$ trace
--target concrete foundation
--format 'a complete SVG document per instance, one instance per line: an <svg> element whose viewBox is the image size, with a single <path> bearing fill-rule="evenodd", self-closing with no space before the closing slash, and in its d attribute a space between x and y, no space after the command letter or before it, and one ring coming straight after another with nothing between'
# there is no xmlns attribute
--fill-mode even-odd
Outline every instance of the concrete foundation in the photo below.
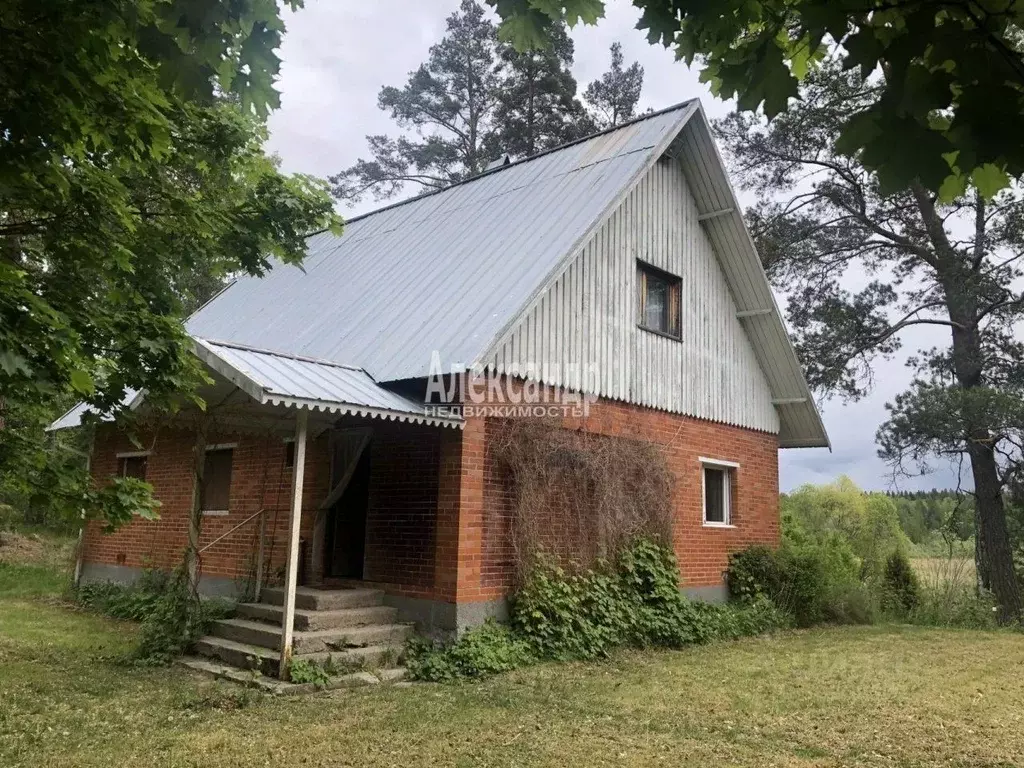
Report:
<svg viewBox="0 0 1024 768"><path fill-rule="evenodd" d="M509 616L509 601L505 599L457 604L444 601L385 594L384 604L398 609L399 621L415 623L418 631L429 636L446 639L455 637L472 627L480 625L492 618L501 622L507 621ZM143 569L135 567L92 563L84 563L81 583L109 582L131 584L141 577ZM244 587L242 583L223 577L201 576L199 590L203 596L238 600ZM711 603L725 603L729 597L726 584L708 586L687 587L682 590L688 598Z"/></svg>
<svg viewBox="0 0 1024 768"><path fill-rule="evenodd" d="M117 565L93 563L84 563L81 578L81 584L104 582L110 582L124 584L131 584L137 581L142 575L143 569L135 567ZM206 576L201 576L198 589L202 596L230 599L237 599L242 591L242 585L234 580L222 577Z"/></svg>
<svg viewBox="0 0 1024 768"><path fill-rule="evenodd" d="M728 590L725 584L694 587L684 587L682 590L688 599L718 604L727 602L728 598Z"/></svg>
<svg viewBox="0 0 1024 768"><path fill-rule="evenodd" d="M422 598L414 598L395 595L385 595L383 603L398 609L400 621L414 622L421 633L434 637L447 639L458 635L468 628L482 624L490 617L503 622L509 618L508 599L458 604Z"/></svg>

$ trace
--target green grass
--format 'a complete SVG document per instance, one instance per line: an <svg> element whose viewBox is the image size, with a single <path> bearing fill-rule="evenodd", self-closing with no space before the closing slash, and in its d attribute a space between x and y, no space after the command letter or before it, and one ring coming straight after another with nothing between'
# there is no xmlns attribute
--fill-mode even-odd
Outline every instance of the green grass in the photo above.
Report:
<svg viewBox="0 0 1024 768"><path fill-rule="evenodd" d="M117 660L133 643L134 626L78 611L52 600L0 599L0 766L234 766L299 764L316 766L495 765L779 766L898 765L1009 766L1024 760L1024 646L1019 635L886 627L805 631L675 652L623 653L604 663L543 665L471 685L349 690L297 699L274 699L189 675L181 669L128 669Z"/></svg>

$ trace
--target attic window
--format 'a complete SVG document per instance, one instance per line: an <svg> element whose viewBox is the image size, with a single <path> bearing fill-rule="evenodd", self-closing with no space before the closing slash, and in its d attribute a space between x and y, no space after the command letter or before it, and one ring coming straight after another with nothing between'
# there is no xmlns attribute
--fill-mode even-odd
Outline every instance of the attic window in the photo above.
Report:
<svg viewBox="0 0 1024 768"><path fill-rule="evenodd" d="M681 335L680 320L681 278L638 261L639 305L639 326L645 330L679 339Z"/></svg>

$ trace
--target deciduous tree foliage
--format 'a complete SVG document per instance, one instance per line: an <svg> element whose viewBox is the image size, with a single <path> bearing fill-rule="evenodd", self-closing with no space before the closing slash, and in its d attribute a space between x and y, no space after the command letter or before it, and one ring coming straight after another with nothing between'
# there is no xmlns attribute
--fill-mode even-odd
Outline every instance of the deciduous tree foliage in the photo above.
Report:
<svg viewBox="0 0 1024 768"><path fill-rule="evenodd" d="M1006 484L1021 473L1024 432L1024 347L1014 335L1024 312L1024 298L1019 289L1024 243L1024 196L1013 186L989 200L975 187L946 204L918 181L901 193L885 195L877 175L859 161L836 150L847 117L873 102L883 82L827 61L807 74L798 103L768 124L749 114L735 113L716 127L732 157L735 178L762 200L747 213L761 256L773 284L790 295L788 317L810 384L819 391L857 399L870 389L873 362L898 350L905 329L927 325L945 333L944 343L918 353L910 363L917 372L911 388L889 404L889 417L878 432L880 454L899 471L927 471L933 461L953 459L969 465L976 497L979 572L1002 606L1004 620L1021 614L1021 600L1008 542L1004 495Z"/></svg>
<svg viewBox="0 0 1024 768"><path fill-rule="evenodd" d="M649 41L673 49L686 63L701 62L704 78L722 98L737 98L741 110L762 108L770 118L785 111L798 95L798 85L810 63L833 48L845 70L858 70L865 77L884 68L887 79L855 110L844 115L840 127L840 145L846 152L859 154L863 165L877 173L882 190L897 190L916 180L933 192L959 178L970 179L984 192L993 193L1024 172L1024 59L1021 55L1024 3L1017 0L978 0L955 2L924 0L632 0L642 14L638 27L647 31ZM551 24L596 23L604 13L603 0L488 0L504 19L500 34L524 47L542 44Z"/></svg>
<svg viewBox="0 0 1024 768"><path fill-rule="evenodd" d="M295 263L302 259L308 234L338 225L325 185L308 177L282 175L262 151L263 117L278 102L272 84L278 69L277 48L284 27L274 0L10 0L0 15L0 302L0 394L9 427L0 430L0 471L38 477L40 488L60 491L71 506L104 507L83 478L41 458L36 433L51 404L75 393L101 412L118 414L125 391L145 389L151 403L169 405L203 377L181 325L182 311L194 302L199 276L265 272L275 259ZM123 521L131 512L140 489L127 480L111 487L117 504L106 508L108 519Z"/></svg>

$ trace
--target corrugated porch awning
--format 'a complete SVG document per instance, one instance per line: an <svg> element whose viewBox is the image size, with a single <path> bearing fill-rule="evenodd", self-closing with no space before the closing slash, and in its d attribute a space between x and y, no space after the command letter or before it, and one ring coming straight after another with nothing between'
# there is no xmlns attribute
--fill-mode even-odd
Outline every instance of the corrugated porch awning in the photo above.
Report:
<svg viewBox="0 0 1024 768"><path fill-rule="evenodd" d="M460 427L464 424L460 418L427 415L423 404L381 386L363 369L322 360L285 354L241 345L193 337L197 357L213 372L237 387L258 404L302 409L329 414L358 416L438 426ZM79 426L89 407L83 403L77 405L50 425L50 431ZM145 402L144 393L131 392L124 403L128 407L135 410Z"/></svg>
<svg viewBox="0 0 1024 768"><path fill-rule="evenodd" d="M427 416L423 404L380 386L364 369L326 361L257 349L242 345L198 338L194 338L196 354L209 368L233 383L256 401L263 404L301 408L341 415L352 415L441 426L462 427L462 419Z"/></svg>

